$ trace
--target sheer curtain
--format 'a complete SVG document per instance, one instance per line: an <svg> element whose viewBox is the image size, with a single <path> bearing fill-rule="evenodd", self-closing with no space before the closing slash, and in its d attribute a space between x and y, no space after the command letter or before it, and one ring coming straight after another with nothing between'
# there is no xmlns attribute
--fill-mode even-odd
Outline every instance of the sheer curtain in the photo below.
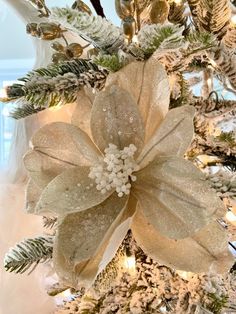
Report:
<svg viewBox="0 0 236 314"><path fill-rule="evenodd" d="M69 121L73 104L55 112L47 111L16 122L12 142L12 147L10 153L10 159L8 165L1 174L0 197L0 259L3 261L4 256L8 249L25 238L34 237L43 233L42 226L41 217L26 214L23 210L24 204L24 192L27 179L22 160L23 155L28 149L29 140L35 130L46 123L52 121L60 120ZM17 275L8 273L3 269L1 261L0 278L0 314L52 314L55 307L53 299L47 296L44 283L47 279L47 269L42 265L37 268L30 276L24 275ZM28 1L22 0L6 0L5 2L15 10L17 15L26 23L38 20L37 13L32 8ZM45 66L50 60L49 43L37 40L35 41L36 57L36 62L35 67Z"/></svg>

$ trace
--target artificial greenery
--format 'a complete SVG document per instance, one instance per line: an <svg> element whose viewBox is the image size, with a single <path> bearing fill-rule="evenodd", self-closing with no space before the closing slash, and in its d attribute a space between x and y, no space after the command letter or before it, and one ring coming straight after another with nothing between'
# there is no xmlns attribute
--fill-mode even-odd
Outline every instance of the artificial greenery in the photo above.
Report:
<svg viewBox="0 0 236 314"><path fill-rule="evenodd" d="M55 217L50 217L44 216L43 219L43 226L46 228L51 229L55 226L57 222L57 218Z"/></svg>
<svg viewBox="0 0 236 314"><path fill-rule="evenodd" d="M160 50L164 50L165 52L169 51L173 51L183 47L185 43L184 40L184 36L182 35L184 28L170 23L162 25L158 24L147 25L142 28L138 34L138 44L131 45L130 49L131 53L138 55L142 54L145 58L149 58L155 51Z"/></svg>
<svg viewBox="0 0 236 314"><path fill-rule="evenodd" d="M208 295L210 300L213 302L210 302L206 307L206 309L210 311L215 314L220 314L224 308L227 308L228 300L228 296L222 295L224 296L218 296L215 294L212 293Z"/></svg>
<svg viewBox="0 0 236 314"><path fill-rule="evenodd" d="M93 62L98 65L108 70L108 71L115 72L121 69L125 64L124 60L121 60L121 59L118 54L111 54L113 55L105 54L99 54L98 56L93 59Z"/></svg>
<svg viewBox="0 0 236 314"><path fill-rule="evenodd" d="M203 32L195 31L194 32L190 32L186 37L187 42L188 40L189 45L188 49L193 52L197 51L206 50L214 47L217 45L217 41L215 36L210 33L206 32Z"/></svg>
<svg viewBox="0 0 236 314"><path fill-rule="evenodd" d="M89 42L94 46L111 53L118 51L118 49L124 46L122 33L120 28L115 26L110 22L104 18L100 16L96 16L90 15L84 12L79 12L75 10L68 7L64 8L59 8L57 7L52 9L52 18L56 21L79 35Z"/></svg>
<svg viewBox="0 0 236 314"><path fill-rule="evenodd" d="M10 117L11 117L17 120L21 119L26 117L37 113L45 109L45 108L38 107L36 108L30 104L26 102L25 104L24 102L10 112Z"/></svg>
<svg viewBox="0 0 236 314"><path fill-rule="evenodd" d="M236 142L235 135L234 131L229 131L231 132L223 132L218 136L216 138L218 141L227 143L230 147L236 146Z"/></svg>
<svg viewBox="0 0 236 314"><path fill-rule="evenodd" d="M52 64L45 68L41 68L30 72L24 77L18 80L24 83L21 84L14 84L7 89L8 100L15 100L21 98L23 99L23 104L16 107L11 114L13 118L18 119L23 118L34 113L36 113L50 107L61 105L72 102L76 100L78 91L84 86L88 85L94 88L101 89L103 86L108 72L99 68L96 64L88 60L76 59L75 60L62 62L58 64Z"/></svg>
<svg viewBox="0 0 236 314"><path fill-rule="evenodd" d="M13 272L21 274L29 270L32 272L39 263L43 263L48 261L52 258L53 246L53 236L40 236L32 239L27 239L19 243L7 253L4 260L4 267L6 271Z"/></svg>

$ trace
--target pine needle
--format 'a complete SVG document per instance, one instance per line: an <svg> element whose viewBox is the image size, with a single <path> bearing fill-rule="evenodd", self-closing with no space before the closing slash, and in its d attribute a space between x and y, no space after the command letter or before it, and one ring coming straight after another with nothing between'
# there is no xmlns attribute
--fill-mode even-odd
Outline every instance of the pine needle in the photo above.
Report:
<svg viewBox="0 0 236 314"><path fill-rule="evenodd" d="M31 268L29 274L35 269L38 264L46 262L52 258L53 246L53 237L51 236L43 237L42 236L32 239L27 239L17 244L14 248L10 249L8 253L5 255L4 262L4 267L7 271L22 274Z"/></svg>

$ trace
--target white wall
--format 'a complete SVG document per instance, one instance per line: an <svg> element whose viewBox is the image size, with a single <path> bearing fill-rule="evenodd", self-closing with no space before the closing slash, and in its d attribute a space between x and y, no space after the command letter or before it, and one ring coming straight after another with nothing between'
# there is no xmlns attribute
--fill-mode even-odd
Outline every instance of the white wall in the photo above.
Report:
<svg viewBox="0 0 236 314"><path fill-rule="evenodd" d="M30 59L34 57L34 52L30 37L30 36L25 33L25 26L19 18L15 14L11 8L7 4L8 0L0 0L0 59ZM107 17L115 23L119 25L119 20L115 13L114 6L115 0L102 0L102 3L105 10ZM73 3L73 0L46 0L46 3L50 6L62 6ZM90 4L90 0L83 0L88 4Z"/></svg>

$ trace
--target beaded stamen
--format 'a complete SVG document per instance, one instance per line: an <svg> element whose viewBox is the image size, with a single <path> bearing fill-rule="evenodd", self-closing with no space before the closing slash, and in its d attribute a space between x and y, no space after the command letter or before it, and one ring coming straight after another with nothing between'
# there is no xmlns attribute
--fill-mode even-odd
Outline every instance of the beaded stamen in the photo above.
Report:
<svg viewBox="0 0 236 314"><path fill-rule="evenodd" d="M131 182L136 180L136 176L132 173L139 170L139 166L134 159L134 155L137 150L136 146L132 144L120 151L115 144L109 144L108 148L106 148L104 152L105 154L103 161L95 166L91 167L89 177L95 180L97 190L100 190L103 194L112 189L115 188L117 193L119 197L130 194Z"/></svg>

